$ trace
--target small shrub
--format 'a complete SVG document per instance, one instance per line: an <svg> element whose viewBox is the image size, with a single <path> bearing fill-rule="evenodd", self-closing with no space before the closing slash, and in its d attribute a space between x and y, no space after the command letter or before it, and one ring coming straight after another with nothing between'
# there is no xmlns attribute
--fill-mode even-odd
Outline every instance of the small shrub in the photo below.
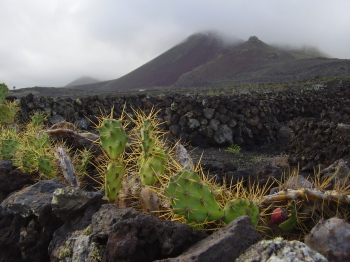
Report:
<svg viewBox="0 0 350 262"><path fill-rule="evenodd" d="M233 144L231 145L227 148L224 150L227 152L229 152L235 155L240 155L241 148L240 146L236 144Z"/></svg>

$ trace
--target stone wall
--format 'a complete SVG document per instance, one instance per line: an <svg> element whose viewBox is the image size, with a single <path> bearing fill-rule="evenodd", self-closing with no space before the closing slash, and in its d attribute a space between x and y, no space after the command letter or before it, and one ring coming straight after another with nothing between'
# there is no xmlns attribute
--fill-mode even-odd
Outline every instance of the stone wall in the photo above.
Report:
<svg viewBox="0 0 350 262"><path fill-rule="evenodd" d="M119 117L125 104L127 113L132 114L132 109L141 109L148 113L154 107L161 112L157 115L164 124L164 129L169 130L172 135L191 142L196 146L206 147L211 146L224 146L234 143L240 145L260 145L277 140L281 123L285 123L297 117L312 117L336 123L350 124L350 101L349 82L344 82L340 85L329 86L306 89L299 89L289 92L282 92L259 94L254 93L235 95L207 96L197 95L178 95L180 94L149 96L144 94L112 96L105 97L93 96L76 99L72 98L37 97L30 95L21 99L21 114L25 119L32 111L41 110L46 112L51 116L51 124L64 119L77 124L82 129L88 129L93 126L89 119L96 122L96 116L100 116L102 112L109 113L114 106L114 116Z"/></svg>
<svg viewBox="0 0 350 262"><path fill-rule="evenodd" d="M299 166L302 170L306 170L313 171L313 168L318 167L320 164L322 169L332 164L337 160L342 158L350 164L350 124L330 122L326 120L314 119L297 118L292 120L289 125L291 129L291 140L289 146L289 165Z"/></svg>

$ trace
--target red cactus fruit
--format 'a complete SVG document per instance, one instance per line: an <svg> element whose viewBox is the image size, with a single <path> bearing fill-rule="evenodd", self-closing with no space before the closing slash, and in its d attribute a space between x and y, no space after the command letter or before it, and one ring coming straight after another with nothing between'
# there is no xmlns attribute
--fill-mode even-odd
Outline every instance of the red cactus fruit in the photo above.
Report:
<svg viewBox="0 0 350 262"><path fill-rule="evenodd" d="M288 213L286 209L284 208L276 208L273 212L271 216L271 222L272 224L276 224L278 225L282 223L288 219Z"/></svg>

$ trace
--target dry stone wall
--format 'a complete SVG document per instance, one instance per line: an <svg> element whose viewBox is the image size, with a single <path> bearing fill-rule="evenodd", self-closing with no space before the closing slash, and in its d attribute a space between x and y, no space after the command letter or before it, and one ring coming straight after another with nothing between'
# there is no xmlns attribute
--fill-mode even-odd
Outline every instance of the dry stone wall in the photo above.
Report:
<svg viewBox="0 0 350 262"><path fill-rule="evenodd" d="M102 112L109 113L112 107L114 108L114 116L119 117L124 107L129 114L133 114L132 109L141 109L148 113L153 108L160 110L158 115L163 124L164 129L169 130L171 135L191 142L196 146L206 147L211 146L224 146L234 143L240 145L261 145L278 139L281 123L285 123L297 117L312 117L334 123L350 124L350 102L349 81L336 85L305 89L299 89L288 92L271 92L263 94L251 93L242 95L226 95L212 96L171 94L173 95L158 95L150 96L145 94L110 96L106 97L94 96L79 98L36 97L31 94L21 99L21 114L24 119L33 111L38 110L47 112L51 117L50 121L53 123L64 119L77 124L82 129L88 129L93 126L89 120L96 121L96 116L100 116Z"/></svg>
<svg viewBox="0 0 350 262"><path fill-rule="evenodd" d="M348 163L350 163L350 125L348 124L331 122L325 120L321 121L319 119L309 118L310 119L302 118L296 118L289 123L292 132L291 140L289 146L289 161L290 165L298 166L303 170L308 171L312 171L320 165L324 168L334 163L336 160L343 159Z"/></svg>

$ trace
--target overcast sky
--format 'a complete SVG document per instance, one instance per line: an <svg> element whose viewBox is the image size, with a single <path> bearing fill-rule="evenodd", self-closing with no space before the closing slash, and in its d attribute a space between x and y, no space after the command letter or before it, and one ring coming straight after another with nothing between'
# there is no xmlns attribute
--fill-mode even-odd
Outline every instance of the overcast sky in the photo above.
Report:
<svg viewBox="0 0 350 262"><path fill-rule="evenodd" d="M344 0L215 0L39 0L0 0L0 80L9 86L18 88L34 86L63 86L82 76L88 76L101 80L115 79L135 69L182 41L193 33L204 31L218 31L228 37L235 37L245 40L254 34L261 40L270 44L282 44L300 47L305 44L315 46L332 57L350 59L350 0Z"/></svg>

